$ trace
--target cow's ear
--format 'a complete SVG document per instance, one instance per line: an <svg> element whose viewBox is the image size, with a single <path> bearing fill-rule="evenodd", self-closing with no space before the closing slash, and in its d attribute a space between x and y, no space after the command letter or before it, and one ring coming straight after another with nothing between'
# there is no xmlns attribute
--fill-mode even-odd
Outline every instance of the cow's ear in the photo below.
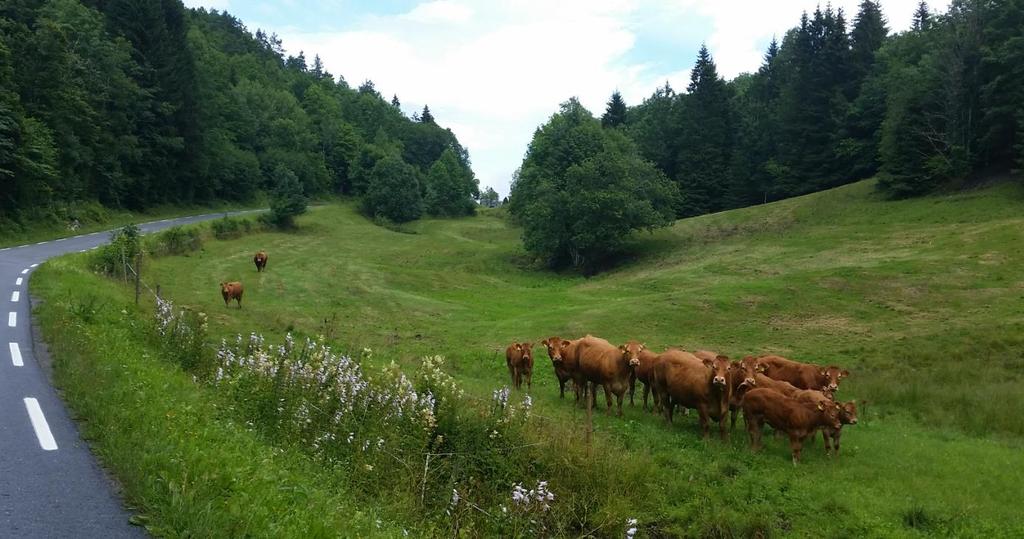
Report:
<svg viewBox="0 0 1024 539"><path fill-rule="evenodd" d="M760 373L765 373L768 369L768 365L764 363L756 363L755 370Z"/></svg>
<svg viewBox="0 0 1024 539"><path fill-rule="evenodd" d="M563 348L564 347L567 347L571 345L570 341L566 340L563 340L561 344Z"/></svg>
<svg viewBox="0 0 1024 539"><path fill-rule="evenodd" d="M839 374L839 378L849 377L849 371L845 369L843 369Z"/></svg>
<svg viewBox="0 0 1024 539"><path fill-rule="evenodd" d="M712 359L707 358L703 358L702 361L705 366L709 368L713 368L714 363Z"/></svg>
<svg viewBox="0 0 1024 539"><path fill-rule="evenodd" d="M627 353L628 351L628 346L624 344L622 345L620 345L619 350L623 353Z"/></svg>
<svg viewBox="0 0 1024 539"><path fill-rule="evenodd" d="M820 371L820 375L823 376L827 376L828 374L827 370L823 369L821 370Z"/></svg>
<svg viewBox="0 0 1024 539"><path fill-rule="evenodd" d="M639 350L642 351L645 349L645 345L641 343L639 346Z"/></svg>
<svg viewBox="0 0 1024 539"><path fill-rule="evenodd" d="M822 402L818 402L817 405L817 409L821 411L823 411L825 408L825 404Z"/></svg>
<svg viewBox="0 0 1024 539"><path fill-rule="evenodd" d="M522 350L522 345L519 343L515 343L514 346L516 350Z"/></svg>

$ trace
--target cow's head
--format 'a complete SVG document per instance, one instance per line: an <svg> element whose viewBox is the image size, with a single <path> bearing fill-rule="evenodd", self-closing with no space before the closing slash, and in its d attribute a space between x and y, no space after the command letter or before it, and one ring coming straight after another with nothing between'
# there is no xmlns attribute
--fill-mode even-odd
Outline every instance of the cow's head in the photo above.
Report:
<svg viewBox="0 0 1024 539"><path fill-rule="evenodd" d="M767 371L769 370L769 363L764 362L757 358L754 358L755 368L756 372L767 375ZM750 357L752 356L747 356Z"/></svg>
<svg viewBox="0 0 1024 539"><path fill-rule="evenodd" d="M752 389L756 386L756 376L758 364L756 359L752 356L746 356L740 361L732 363L733 377L739 379L739 383L737 389L747 390Z"/></svg>
<svg viewBox="0 0 1024 539"><path fill-rule="evenodd" d="M857 415L857 410L856 401L852 400L844 403L840 403L839 418L842 424L857 424L858 420Z"/></svg>
<svg viewBox="0 0 1024 539"><path fill-rule="evenodd" d="M729 379L729 374L732 368L731 362L727 356L719 355L714 359L706 358L702 360L703 364L712 371L713 376L712 383L718 386L726 387Z"/></svg>
<svg viewBox="0 0 1024 539"><path fill-rule="evenodd" d="M555 363L559 363L563 361L563 355L567 350L571 343L567 340L554 336L540 342L546 347L550 359Z"/></svg>
<svg viewBox="0 0 1024 539"><path fill-rule="evenodd" d="M838 389L838 385L841 380L849 375L849 371L833 365L819 370L818 376L822 381L822 390L829 392L834 392Z"/></svg>
<svg viewBox="0 0 1024 539"><path fill-rule="evenodd" d="M531 342L524 342L522 343L516 343L517 349L521 351L523 358L533 359L532 353L533 343Z"/></svg>
<svg viewBox="0 0 1024 539"><path fill-rule="evenodd" d="M229 293L230 289L229 285L225 282L221 282L220 287L223 295Z"/></svg>
<svg viewBox="0 0 1024 539"><path fill-rule="evenodd" d="M820 400L813 405L824 415L827 425L834 429L840 429L841 427L840 414L841 406L833 401L829 400Z"/></svg>
<svg viewBox="0 0 1024 539"><path fill-rule="evenodd" d="M619 347L620 352L622 352L622 356L628 363L630 367L635 367L640 365L640 354L645 348L644 344L631 340Z"/></svg>

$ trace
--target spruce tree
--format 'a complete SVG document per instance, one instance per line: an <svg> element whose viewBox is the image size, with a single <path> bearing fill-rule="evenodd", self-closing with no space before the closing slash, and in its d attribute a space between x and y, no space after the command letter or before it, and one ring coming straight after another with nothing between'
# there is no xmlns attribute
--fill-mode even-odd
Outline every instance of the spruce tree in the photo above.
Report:
<svg viewBox="0 0 1024 539"><path fill-rule="evenodd" d="M391 101L391 105L397 109L401 109L401 104L397 96L397 94L393 94L392 100Z"/></svg>
<svg viewBox="0 0 1024 539"><path fill-rule="evenodd" d="M619 91L615 90L607 104L606 110L601 119L602 126L608 128L613 128L621 126L626 123L627 107Z"/></svg>
<svg viewBox="0 0 1024 539"><path fill-rule="evenodd" d="M888 30L879 3L871 0L863 0L861 4L852 30L850 34L850 41L854 74L858 82L865 78L875 61L875 55L888 34Z"/></svg>
<svg viewBox="0 0 1024 539"><path fill-rule="evenodd" d="M687 95L683 99L680 122L681 134L678 144L679 150L677 178L682 196L682 205L679 209L679 215L696 215L724 208L733 137L732 128L731 92L725 81L718 76L717 68L706 46L702 45L693 69Z"/></svg>
<svg viewBox="0 0 1024 539"><path fill-rule="evenodd" d="M421 114L420 113L419 121L422 123L435 123L435 119L431 113L429 107L425 105Z"/></svg>
<svg viewBox="0 0 1024 539"><path fill-rule="evenodd" d="M912 29L919 32L928 30L931 23L931 16L929 8L926 2L922 0L918 5L913 16L912 23Z"/></svg>

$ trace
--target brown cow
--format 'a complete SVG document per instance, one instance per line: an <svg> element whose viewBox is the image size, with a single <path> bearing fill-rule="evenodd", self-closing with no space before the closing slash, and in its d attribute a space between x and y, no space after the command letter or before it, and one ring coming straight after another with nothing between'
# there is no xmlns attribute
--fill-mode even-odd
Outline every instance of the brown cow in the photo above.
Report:
<svg viewBox="0 0 1024 539"><path fill-rule="evenodd" d="M617 400L617 414L622 417L622 403L635 367L639 362L639 353L644 349L644 345L633 340L617 347L603 339L588 335L579 341L577 347L580 372L591 394L587 404L589 409L596 401L596 389L599 384L604 387L607 406L606 413L610 414L612 404L611 395L615 393Z"/></svg>
<svg viewBox="0 0 1024 539"><path fill-rule="evenodd" d="M841 425L839 419L839 406L831 401L821 401L814 403L789 397L771 389L763 388L755 388L744 395L741 403L753 450L758 452L761 448L762 426L766 422L778 431L786 432L789 437L794 466L799 463L803 442L819 428L839 429Z"/></svg>
<svg viewBox="0 0 1024 539"><path fill-rule="evenodd" d="M528 389L532 387L532 378L533 358L532 351L533 343L529 342L513 343L506 350L506 356L507 364L512 381L512 384L515 389L521 389L523 378L525 377Z"/></svg>
<svg viewBox="0 0 1024 539"><path fill-rule="evenodd" d="M639 363L634 369L634 376L630 381L630 404L633 405L636 381L638 380L644 384L643 391L643 410L647 410L648 395L650 394L653 398L652 411L657 411L659 400L658 394L655 389L653 381L653 375L655 367L660 361L661 356L645 348L639 353Z"/></svg>
<svg viewBox="0 0 1024 539"><path fill-rule="evenodd" d="M839 381L848 376L849 372L836 366L821 367L817 365L798 362L776 355L758 357L759 370L771 378L788 382L798 388L835 392L838 388Z"/></svg>
<svg viewBox="0 0 1024 539"><path fill-rule="evenodd" d="M560 386L560 398L564 398L565 383L573 380L576 403L580 402L581 396L586 398L586 388L580 376L577 349L578 339L573 341L565 340L557 336L540 341L546 348Z"/></svg>
<svg viewBox="0 0 1024 539"><path fill-rule="evenodd" d="M229 302L233 299L237 301L239 310L241 307L242 296L244 291L242 283L238 282L221 282L220 285L223 298L226 306L229 306Z"/></svg>
<svg viewBox="0 0 1024 539"><path fill-rule="evenodd" d="M709 435L708 419L711 418L719 423L720 434L723 439L727 438L725 420L727 416L731 390L729 379L731 364L726 356L718 356L714 359L700 359L690 353L677 350L669 350L660 355L660 361L655 367L654 376L655 384L667 422L671 423L675 405L679 405L698 410L702 433L705 438Z"/></svg>
<svg viewBox="0 0 1024 539"><path fill-rule="evenodd" d="M741 400L746 391L757 387L757 383L756 379L757 373L756 369L757 365L756 357L746 356L740 361L733 361L730 373L730 381L731 391L729 407L730 411L730 429L734 429Z"/></svg>
<svg viewBox="0 0 1024 539"><path fill-rule="evenodd" d="M836 429L822 428L822 436L824 441L826 453L830 452L838 457L840 449L840 439L842 431L842 425L854 425L858 422L856 401L839 402L839 412L840 428Z"/></svg>
<svg viewBox="0 0 1024 539"><path fill-rule="evenodd" d="M265 270L267 264L268 256L264 250L260 250L254 256L253 260L258 272L261 272Z"/></svg>

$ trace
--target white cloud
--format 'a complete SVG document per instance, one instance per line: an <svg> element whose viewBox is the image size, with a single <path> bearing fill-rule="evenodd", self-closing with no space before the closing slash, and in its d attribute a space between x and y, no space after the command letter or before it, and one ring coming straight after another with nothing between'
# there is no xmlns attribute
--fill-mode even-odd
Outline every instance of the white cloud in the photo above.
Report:
<svg viewBox="0 0 1024 539"><path fill-rule="evenodd" d="M389 16L366 16L339 32L312 32L272 25L262 27L279 33L289 54L304 50L308 59L318 52L330 72L343 75L353 86L371 78L385 97L397 92L407 113L429 105L440 124L451 127L469 149L482 186L490 185L504 195L534 132L568 97L576 96L597 115L612 91L618 88L630 104L639 102L667 80L677 89L685 88L696 52L694 45L705 40L725 77L758 68L767 41L797 24L802 10L813 11L819 0L675 0L669 3L656 0L510 0L502 2L459 0L435 0L422 3L405 13ZM905 30L918 0L884 0L890 29ZM658 31L659 47L672 48L674 63L665 68L664 51L634 50L640 40ZM683 35L674 29L677 20L697 29L694 19L706 23L700 35ZM833 0L833 6L845 9L850 26L860 0ZM643 59L652 52L660 53L661 63ZM226 4L228 0L206 0L205 4ZM945 9L944 2L932 2L933 7Z"/></svg>
<svg viewBox="0 0 1024 539"><path fill-rule="evenodd" d="M417 5L414 9L400 16L405 19L426 24L435 23L455 23L459 24L468 22L473 17L473 9L464 4L450 0L436 0Z"/></svg>
<svg viewBox="0 0 1024 539"><path fill-rule="evenodd" d="M786 31L798 24L802 12L812 13L817 6L825 3L808 0L774 0L770 1L732 0L679 0L672 8L706 17L712 21L706 42L723 76L730 78L742 72L755 71L762 61L766 42L774 36L781 41ZM902 31L908 29L919 0L882 0L882 10L891 31ZM830 2L834 9L842 9L845 15L848 29L852 29L854 20L861 0L834 0ZM945 11L949 0L934 0L928 3L933 10Z"/></svg>

